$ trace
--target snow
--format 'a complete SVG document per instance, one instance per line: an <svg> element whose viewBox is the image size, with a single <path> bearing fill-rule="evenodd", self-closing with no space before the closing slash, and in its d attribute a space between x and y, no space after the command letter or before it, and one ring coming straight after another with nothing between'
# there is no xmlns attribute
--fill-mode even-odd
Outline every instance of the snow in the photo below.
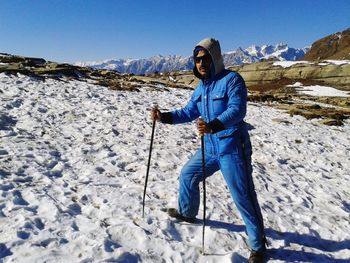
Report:
<svg viewBox="0 0 350 263"><path fill-rule="evenodd" d="M288 85L286 86L291 87L301 87L304 85L300 82L295 82L294 84Z"/></svg>
<svg viewBox="0 0 350 263"><path fill-rule="evenodd" d="M176 79L171 76L169 76L169 80L173 82L176 82Z"/></svg>
<svg viewBox="0 0 350 263"><path fill-rule="evenodd" d="M277 61L272 63L275 66L280 66L284 68L287 68L293 66L297 64L316 64L308 61ZM350 64L350 60L325 60L322 62L317 63L317 65L323 66L332 64L337 65L339 65Z"/></svg>
<svg viewBox="0 0 350 263"><path fill-rule="evenodd" d="M300 93L313 96L319 96L338 97L350 97L350 93L345 91L338 90L334 88L330 87L317 85L312 85L314 86L306 86L298 90Z"/></svg>
<svg viewBox="0 0 350 263"><path fill-rule="evenodd" d="M150 141L151 123L148 116L150 107L156 103L164 110L182 107L189 98L191 91L178 89L156 90L144 86L140 92L113 91L107 88L79 81L62 82L48 79L43 82L21 75L11 77L0 73L0 261L9 262L245 262L249 255L244 225L230 197L221 174L217 172L207 180L207 221L204 256L200 254L202 224L174 224L162 210L167 207L175 207L177 202L178 176L183 165L198 147L200 142L193 123L177 126L157 124L146 201L145 218L142 218L142 194ZM350 158L350 121L341 127L322 126L315 120L307 120L300 116L292 117L281 111L258 104L250 103L246 120L251 126L250 132L254 149L254 180L264 218L269 244L269 262L346 262L350 257Z"/></svg>
<svg viewBox="0 0 350 263"><path fill-rule="evenodd" d="M325 60L325 62L332 64L338 65L349 64L350 64L350 60Z"/></svg>
<svg viewBox="0 0 350 263"><path fill-rule="evenodd" d="M348 91L344 91L336 89L331 87L318 85L304 86L301 82L297 82L293 84L287 86L291 87L295 87L298 93L312 96L316 96L333 97L350 97L350 93Z"/></svg>
<svg viewBox="0 0 350 263"><path fill-rule="evenodd" d="M305 61L277 61L272 63L274 64L272 65L276 66L280 66L284 68L287 68L293 66L297 64L312 64L311 62Z"/></svg>

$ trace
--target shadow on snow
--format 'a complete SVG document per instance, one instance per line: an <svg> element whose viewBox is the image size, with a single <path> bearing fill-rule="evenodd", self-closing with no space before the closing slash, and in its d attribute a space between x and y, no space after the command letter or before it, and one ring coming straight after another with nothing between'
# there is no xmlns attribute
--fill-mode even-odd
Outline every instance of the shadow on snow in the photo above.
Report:
<svg viewBox="0 0 350 263"><path fill-rule="evenodd" d="M322 239L316 231L311 234L304 234L278 231L267 227L265 230L268 240L284 240L286 246L288 246L292 243L301 245L299 246L314 248L324 252L335 252L350 248L350 240L337 241ZM268 258L271 259L282 260L290 262L300 261L301 262L337 262L350 262L345 259L338 259L322 254L317 254L314 252L298 251L289 249L283 248L268 248ZM213 220L206 220L206 226L219 229L225 229L234 232L245 232L245 226L241 225L237 225ZM202 220L200 220L201 224Z"/></svg>

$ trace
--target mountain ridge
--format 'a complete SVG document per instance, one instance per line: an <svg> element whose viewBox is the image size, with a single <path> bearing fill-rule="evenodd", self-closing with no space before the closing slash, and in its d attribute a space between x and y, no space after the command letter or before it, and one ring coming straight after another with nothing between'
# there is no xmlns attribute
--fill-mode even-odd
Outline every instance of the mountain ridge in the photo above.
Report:
<svg viewBox="0 0 350 263"><path fill-rule="evenodd" d="M149 74L157 72L165 72L189 70L193 69L193 61L192 56L169 55L165 56L161 55L157 55L146 59L145 58L139 59L109 59L101 61L79 62L75 63L75 65L87 67L91 67L97 69L105 69L114 70L123 73L130 73L138 75ZM223 53L224 63L226 67L245 64L248 63L254 63L263 60L298 60L302 58L308 49L308 47L304 48L292 48L285 44L281 43L274 45L261 45L263 46L253 45L245 49L240 47L233 51Z"/></svg>
<svg viewBox="0 0 350 263"><path fill-rule="evenodd" d="M350 28L347 29L340 32L334 33L320 39L314 42L311 47L306 53L304 59L311 61L325 59L334 59L343 60L350 59Z"/></svg>

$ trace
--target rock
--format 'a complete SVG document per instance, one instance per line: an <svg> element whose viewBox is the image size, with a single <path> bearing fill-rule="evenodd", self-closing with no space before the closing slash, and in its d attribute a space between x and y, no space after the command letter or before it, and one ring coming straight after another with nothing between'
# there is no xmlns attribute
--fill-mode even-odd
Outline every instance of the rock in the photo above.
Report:
<svg viewBox="0 0 350 263"><path fill-rule="evenodd" d="M231 67L230 69L236 71L242 75L249 89L265 91L263 90L273 89L275 90L297 82L300 82L305 85L318 85L329 86L350 91L350 64L344 64L338 65L321 61L318 63L308 63L302 62L286 68L274 65L273 62L262 62L235 67Z"/></svg>
<svg viewBox="0 0 350 263"><path fill-rule="evenodd" d="M321 106L317 104L314 104L309 107L311 109L317 110L321 109Z"/></svg>
<svg viewBox="0 0 350 263"><path fill-rule="evenodd" d="M318 118L320 119L324 118L329 120L333 120L342 125L343 121L344 120L350 117L350 109L343 108L339 108L321 107L320 105L314 104L309 105L307 104L287 104L282 103L274 106L279 109L287 111L291 116L298 115L302 116L309 120Z"/></svg>
<svg viewBox="0 0 350 263"><path fill-rule="evenodd" d="M343 125L343 121L336 119L326 118L328 119L324 119L320 121L321 124L331 126L341 126Z"/></svg>
<svg viewBox="0 0 350 263"><path fill-rule="evenodd" d="M42 65L46 63L46 60L45 60L41 58L36 58L19 56L11 55L3 53L2 52L3 56L0 56L0 62L5 63L21 63L25 64L29 66Z"/></svg>
<svg viewBox="0 0 350 263"><path fill-rule="evenodd" d="M271 120L274 121L272 122L283 124L287 124L288 125L292 123L287 120L279 118L275 118Z"/></svg>

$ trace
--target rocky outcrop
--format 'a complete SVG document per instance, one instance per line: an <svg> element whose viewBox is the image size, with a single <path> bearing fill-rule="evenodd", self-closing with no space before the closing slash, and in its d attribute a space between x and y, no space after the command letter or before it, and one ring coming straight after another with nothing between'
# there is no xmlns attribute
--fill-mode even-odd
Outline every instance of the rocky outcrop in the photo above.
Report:
<svg viewBox="0 0 350 263"><path fill-rule="evenodd" d="M68 64L59 64L54 62L50 62L45 60L41 58L35 58L18 56L0 53L0 73L5 72L11 74L20 73L31 76L39 78L51 77L52 78L66 77L69 78L76 78L86 77L90 70L83 68L79 67Z"/></svg>
<svg viewBox="0 0 350 263"><path fill-rule="evenodd" d="M314 61L322 59L338 59L342 60L346 59L350 59L350 28L345 30L325 37L313 43L310 50L306 53L303 59L310 61Z"/></svg>
<svg viewBox="0 0 350 263"><path fill-rule="evenodd" d="M288 84L292 84L298 81L304 84L319 84L333 87L344 90L350 90L350 63L339 64L335 64L328 62L309 63L305 62L300 62L288 67L283 67L277 62L259 62L261 63L249 64L241 66L231 67L230 69L238 72L242 75L246 82L248 87L257 90L261 90L264 85L271 84L271 89L281 88L280 83L284 86Z"/></svg>
<svg viewBox="0 0 350 263"><path fill-rule="evenodd" d="M135 76L132 74L122 74L114 70L96 69L68 64L63 64L47 61L43 59L11 55L4 53L0 53L0 73L12 74L16 74L18 73L26 75L45 81L45 79L50 78L66 81L72 79L78 79L81 81L89 81L99 85L106 86L112 89L119 90L138 91L140 87L146 84L151 88L158 88L160 85L165 86L183 88L190 88L190 86L183 82L177 82L175 78L176 73L160 74L155 74L152 76Z"/></svg>
<svg viewBox="0 0 350 263"><path fill-rule="evenodd" d="M339 126L344 124L344 120L350 118L350 98L335 98L313 97L301 96L296 94L279 91L260 92L252 91L249 95L248 99L250 102L268 105L285 111L291 116L298 115L305 117L307 120L318 119L321 124L332 126ZM283 123L286 121L280 118L280 120L276 120L276 122ZM330 107L329 104L335 105L341 107Z"/></svg>

